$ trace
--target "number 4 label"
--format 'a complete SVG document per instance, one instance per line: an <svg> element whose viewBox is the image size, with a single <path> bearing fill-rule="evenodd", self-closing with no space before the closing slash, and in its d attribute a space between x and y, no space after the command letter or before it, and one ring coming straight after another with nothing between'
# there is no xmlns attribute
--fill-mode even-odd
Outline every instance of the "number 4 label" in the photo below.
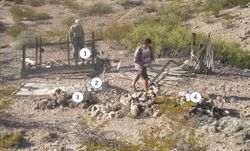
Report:
<svg viewBox="0 0 250 151"><path fill-rule="evenodd" d="M197 103L201 101L202 97L200 93L198 92L193 92L191 95L191 101L195 103Z"/></svg>

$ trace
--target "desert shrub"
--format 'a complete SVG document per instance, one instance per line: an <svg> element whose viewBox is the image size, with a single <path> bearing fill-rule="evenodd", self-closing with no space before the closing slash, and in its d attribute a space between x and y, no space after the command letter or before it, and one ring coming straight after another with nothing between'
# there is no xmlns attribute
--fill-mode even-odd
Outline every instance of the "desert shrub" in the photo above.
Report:
<svg viewBox="0 0 250 151"><path fill-rule="evenodd" d="M23 46L24 45L28 47L34 47L35 43L35 39L36 35L35 32L34 32L30 30L22 32L15 38L15 40L11 45L11 47L15 50L21 50Z"/></svg>
<svg viewBox="0 0 250 151"><path fill-rule="evenodd" d="M22 7L17 5L13 5L12 7L11 5L10 11L14 19L17 21L25 19L28 20L36 20L47 19L51 17L46 13L38 13L34 10L30 8L26 7Z"/></svg>
<svg viewBox="0 0 250 151"><path fill-rule="evenodd" d="M39 36L43 37L43 41L48 42L65 42L68 35L68 29L51 29L49 30L40 32L39 35Z"/></svg>
<svg viewBox="0 0 250 151"><path fill-rule="evenodd" d="M250 68L250 53L246 51L245 51L241 48L239 44L231 42L226 42L218 39L214 39L213 42L213 48L215 52L215 56L217 60L219 60L223 63L229 64L240 68Z"/></svg>
<svg viewBox="0 0 250 151"><path fill-rule="evenodd" d="M64 26L68 28L74 24L75 20L76 19L72 16L67 16L69 17L64 18L61 22Z"/></svg>
<svg viewBox="0 0 250 151"><path fill-rule="evenodd" d="M44 2L41 0L29 0L27 1L30 6L37 7L43 5Z"/></svg>
<svg viewBox="0 0 250 151"><path fill-rule="evenodd" d="M72 10L75 11L79 9L79 4L74 0L64 0L63 3L63 5Z"/></svg>
<svg viewBox="0 0 250 151"><path fill-rule="evenodd" d="M130 0L117 0L114 2L118 5L120 5L124 7L128 6L130 4Z"/></svg>
<svg viewBox="0 0 250 151"><path fill-rule="evenodd" d="M64 0L48 0L48 3L53 5L57 4L55 5L62 4L60 3Z"/></svg>
<svg viewBox="0 0 250 151"><path fill-rule="evenodd" d="M83 15L98 15L110 13L114 10L113 9L110 5L106 4L103 2L98 2L96 3L91 5L85 6L81 9L80 14Z"/></svg>
<svg viewBox="0 0 250 151"><path fill-rule="evenodd" d="M127 33L131 31L132 27L132 25L128 24L120 24L116 22L114 22L105 29L98 32L97 36L104 39L108 39L120 41L121 40L125 37Z"/></svg>
<svg viewBox="0 0 250 151"><path fill-rule="evenodd" d="M240 5L243 6L250 2L250 0L207 0L206 3L205 10L207 11L211 11L215 16L219 16L221 10L225 8L232 8L232 7Z"/></svg>
<svg viewBox="0 0 250 151"><path fill-rule="evenodd" d="M13 86L6 86L1 88L0 89L0 110L3 110L9 107L14 98L14 96L12 96L12 93L17 89Z"/></svg>
<svg viewBox="0 0 250 151"><path fill-rule="evenodd" d="M0 149L17 149L20 145L21 142L23 138L24 133L22 132L14 132L12 133L0 133Z"/></svg>
<svg viewBox="0 0 250 151"><path fill-rule="evenodd" d="M188 18L188 11L190 11L183 7L182 7L176 3L171 3L171 5L160 8L156 16L145 17L138 21L137 25L128 33L122 41L130 50L134 49L138 46L138 42L140 42L143 38L148 37L150 37L153 41L155 52L158 54L168 49L175 49L179 51L186 51L188 44L190 40L191 31L186 28L181 26L182 22Z"/></svg>
<svg viewBox="0 0 250 151"><path fill-rule="evenodd" d="M222 24L224 27L224 28L229 29L229 28L233 28L235 25L232 19L230 19L223 21Z"/></svg>
<svg viewBox="0 0 250 151"><path fill-rule="evenodd" d="M6 33L11 36L14 37L18 36L21 32L26 31L28 29L27 25L19 22L17 23L13 26L7 29Z"/></svg>

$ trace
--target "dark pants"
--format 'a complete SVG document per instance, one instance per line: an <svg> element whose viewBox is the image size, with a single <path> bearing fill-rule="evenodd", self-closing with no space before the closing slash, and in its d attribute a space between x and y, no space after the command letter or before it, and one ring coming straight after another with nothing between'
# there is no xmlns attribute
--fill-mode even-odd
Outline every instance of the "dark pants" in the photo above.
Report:
<svg viewBox="0 0 250 151"><path fill-rule="evenodd" d="M73 56L76 62L78 60L79 56L79 52L83 47L84 49L84 45L83 38L81 37L74 37L73 42L74 42L73 47L74 45L74 52Z"/></svg>
<svg viewBox="0 0 250 151"><path fill-rule="evenodd" d="M140 75L142 79L147 80L148 80L147 67L143 67L145 66L141 67L138 71L137 69L137 75Z"/></svg>

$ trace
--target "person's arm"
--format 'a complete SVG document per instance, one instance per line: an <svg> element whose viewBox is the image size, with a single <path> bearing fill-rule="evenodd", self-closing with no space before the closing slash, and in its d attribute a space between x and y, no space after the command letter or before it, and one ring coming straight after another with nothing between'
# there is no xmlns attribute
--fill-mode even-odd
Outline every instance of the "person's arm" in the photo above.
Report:
<svg viewBox="0 0 250 151"><path fill-rule="evenodd" d="M134 57L134 61L137 65L138 64L142 66L143 65L143 61L141 60L142 54L142 52L139 50L141 50L140 47L138 47L135 53Z"/></svg>
<svg viewBox="0 0 250 151"><path fill-rule="evenodd" d="M69 36L70 42L73 42L73 37L72 26L69 31Z"/></svg>

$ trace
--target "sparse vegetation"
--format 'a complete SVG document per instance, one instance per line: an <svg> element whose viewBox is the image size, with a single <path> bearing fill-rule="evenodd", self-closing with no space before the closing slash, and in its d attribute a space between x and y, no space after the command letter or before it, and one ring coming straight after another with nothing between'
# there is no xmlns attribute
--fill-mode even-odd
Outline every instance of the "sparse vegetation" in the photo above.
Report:
<svg viewBox="0 0 250 151"><path fill-rule="evenodd" d="M49 29L51 30L44 31L39 33L40 36L43 37L43 41L56 42L65 42L68 34L68 29Z"/></svg>
<svg viewBox="0 0 250 151"><path fill-rule="evenodd" d="M64 0L63 3L63 5L72 10L73 11L77 11L79 8L79 4L74 0Z"/></svg>
<svg viewBox="0 0 250 151"><path fill-rule="evenodd" d="M206 4L205 9L207 11L211 11L217 18L220 14L220 11L225 8L231 8L235 6L239 6L237 5L243 6L250 2L250 0L207 0L205 6Z"/></svg>
<svg viewBox="0 0 250 151"><path fill-rule="evenodd" d="M17 132L13 133L0 133L0 149L17 149L20 145L20 143L23 138L23 132Z"/></svg>
<svg viewBox="0 0 250 151"><path fill-rule="evenodd" d="M40 6L44 4L44 1L42 0L29 0L27 1L30 6L36 7Z"/></svg>
<svg viewBox="0 0 250 151"><path fill-rule="evenodd" d="M117 0L114 2L118 5L120 5L124 7L128 6L130 4L130 0Z"/></svg>
<svg viewBox="0 0 250 151"><path fill-rule="evenodd" d="M22 6L14 5L12 7L11 5L10 11L14 19L14 20L19 21L24 19L27 20L39 20L51 18L50 17L47 13L38 13L34 10L30 8Z"/></svg>
<svg viewBox="0 0 250 151"><path fill-rule="evenodd" d="M26 31L28 29L27 25L20 22L17 23L13 26L7 29L6 33L11 36L14 37L18 36L20 33Z"/></svg>
<svg viewBox="0 0 250 151"><path fill-rule="evenodd" d="M235 25L233 20L231 19L230 19L223 21L222 24L226 29L233 28Z"/></svg>
<svg viewBox="0 0 250 151"><path fill-rule="evenodd" d="M177 102L175 100L171 100L168 96L161 96L160 98L159 96L157 103L158 101L160 112L163 114L167 114L167 116L171 118L175 118L184 117L182 116L186 114L185 113L189 111L190 108L191 110L192 104L191 102L186 102L185 104L181 105Z"/></svg>
<svg viewBox="0 0 250 151"><path fill-rule="evenodd" d="M166 6L159 9L156 16L142 18L139 22L138 20L138 25L133 28L130 33L129 32L123 40L123 43L131 50L132 50L138 46L138 42L140 42L143 38L147 37L151 37L154 43L155 48L154 48L156 53L159 54L164 51L168 49L174 49L180 51L186 51L188 46L188 44L190 41L190 32L191 31L186 28L181 26L182 22L188 18L188 14L187 16L189 10L183 7L182 7L176 3L172 3L170 6Z"/></svg>
<svg viewBox="0 0 250 151"><path fill-rule="evenodd" d="M126 36L126 34L132 30L132 25L128 24L120 24L116 22L113 22L112 24L105 29L98 32L98 37L100 37L104 39L108 39L120 41Z"/></svg>
<svg viewBox="0 0 250 151"><path fill-rule="evenodd" d="M250 68L250 56L249 52L243 50L240 46L241 45L231 42L226 42L218 39L214 39L213 42L213 47L215 52L215 56L217 60L220 60L220 62L228 64L241 68Z"/></svg>
<svg viewBox="0 0 250 151"><path fill-rule="evenodd" d="M1 88L0 89L0 110L3 110L9 107L14 98L14 96L12 96L12 93L17 89L13 86L6 86Z"/></svg>
<svg viewBox="0 0 250 151"><path fill-rule="evenodd" d="M80 14L83 15L99 15L111 13L113 10L113 9L110 5L106 4L103 2L97 2L91 5L85 6L81 9Z"/></svg>
<svg viewBox="0 0 250 151"><path fill-rule="evenodd" d="M35 43L35 36L36 36L34 32L35 31L28 30L23 32L22 32L16 37L14 42L11 45L14 50L21 50L23 46L24 45L28 47L34 47Z"/></svg>
<svg viewBox="0 0 250 151"><path fill-rule="evenodd" d="M72 16L69 16L65 18L60 22L67 28L68 28L74 24L75 20L76 19Z"/></svg>

